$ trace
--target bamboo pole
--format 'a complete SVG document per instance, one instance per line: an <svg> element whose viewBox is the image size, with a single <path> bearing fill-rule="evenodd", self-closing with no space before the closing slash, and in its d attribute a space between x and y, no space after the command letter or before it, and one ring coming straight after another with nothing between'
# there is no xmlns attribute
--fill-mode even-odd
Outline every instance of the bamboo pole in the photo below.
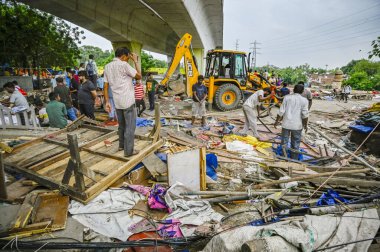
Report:
<svg viewBox="0 0 380 252"><path fill-rule="evenodd" d="M289 179L281 180L274 181L260 184L254 186L255 189L269 186L296 181L300 181L317 178L321 177L325 177L334 174L345 174L364 173L365 173L371 170L369 169L356 169L358 170L341 171L335 172L337 171L331 172L327 172L323 173L315 174L304 176L300 176Z"/></svg>

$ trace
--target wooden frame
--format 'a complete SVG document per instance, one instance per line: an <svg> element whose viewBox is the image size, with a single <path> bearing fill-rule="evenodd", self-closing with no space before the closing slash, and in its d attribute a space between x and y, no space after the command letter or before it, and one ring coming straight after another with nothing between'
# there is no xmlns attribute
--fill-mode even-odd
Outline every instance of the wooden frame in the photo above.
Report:
<svg viewBox="0 0 380 252"><path fill-rule="evenodd" d="M68 195L77 200L86 203L98 195L131 170L147 156L159 149L163 144L163 140L158 139L159 133L155 132L161 128L156 126L150 134L150 137L141 139L135 136L135 147L140 153L131 157L124 157L123 152L118 150L118 140L117 131L105 128L95 126L91 126L81 123L79 119L65 129L56 132L21 145L15 148L12 153L5 156L4 164L7 170L14 171L21 173L26 177L34 181L51 189L57 189L62 193ZM106 145L105 140L112 145ZM159 114L156 118L159 122ZM75 127L71 126L75 123Z"/></svg>

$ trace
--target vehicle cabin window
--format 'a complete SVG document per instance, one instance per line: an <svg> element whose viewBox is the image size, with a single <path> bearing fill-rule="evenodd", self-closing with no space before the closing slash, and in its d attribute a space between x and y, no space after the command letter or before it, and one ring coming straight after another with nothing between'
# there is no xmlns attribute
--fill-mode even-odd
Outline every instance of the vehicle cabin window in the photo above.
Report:
<svg viewBox="0 0 380 252"><path fill-rule="evenodd" d="M209 62L207 72L207 76L211 76L213 75L215 60L215 54L211 55L209 58Z"/></svg>
<svg viewBox="0 0 380 252"><path fill-rule="evenodd" d="M244 57L241 55L236 55L235 58L235 77L243 77L244 75Z"/></svg>
<svg viewBox="0 0 380 252"><path fill-rule="evenodd" d="M224 76L226 78L230 78L231 76L231 69L230 56L228 55L223 55L222 57L222 61L221 76Z"/></svg>

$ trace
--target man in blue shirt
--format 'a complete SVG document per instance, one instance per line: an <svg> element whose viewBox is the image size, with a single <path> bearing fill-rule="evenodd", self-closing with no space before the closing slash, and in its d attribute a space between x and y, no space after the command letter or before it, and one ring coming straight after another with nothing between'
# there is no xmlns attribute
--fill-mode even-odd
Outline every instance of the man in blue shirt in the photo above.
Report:
<svg viewBox="0 0 380 252"><path fill-rule="evenodd" d="M204 78L203 75L199 75L198 78L198 82L192 86L193 95L192 116L192 125L194 125L196 117L197 116L201 117L202 119L202 126L206 126L206 107L205 109L206 100L208 92L206 87L203 82Z"/></svg>
<svg viewBox="0 0 380 252"><path fill-rule="evenodd" d="M287 82L286 84L284 81L283 86L280 90L282 98L283 97L289 94L290 92L290 91L287 87Z"/></svg>

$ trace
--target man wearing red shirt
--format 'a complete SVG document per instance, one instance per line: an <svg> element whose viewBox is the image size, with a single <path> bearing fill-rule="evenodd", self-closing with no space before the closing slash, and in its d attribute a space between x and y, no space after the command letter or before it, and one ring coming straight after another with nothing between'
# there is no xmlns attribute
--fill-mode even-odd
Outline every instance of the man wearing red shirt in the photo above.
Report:
<svg viewBox="0 0 380 252"><path fill-rule="evenodd" d="M141 115L146 108L144 100L144 91L143 86L141 82L141 80L137 80L135 86L135 101L138 113L138 117L141 117Z"/></svg>

